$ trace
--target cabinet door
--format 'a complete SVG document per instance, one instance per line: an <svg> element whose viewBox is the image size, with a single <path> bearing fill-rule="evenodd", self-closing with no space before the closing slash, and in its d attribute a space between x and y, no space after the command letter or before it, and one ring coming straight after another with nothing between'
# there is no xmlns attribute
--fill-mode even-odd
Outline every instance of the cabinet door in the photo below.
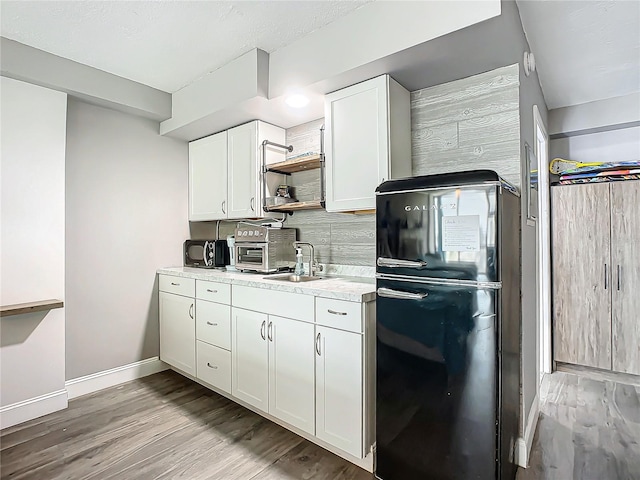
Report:
<svg viewBox="0 0 640 480"><path fill-rule="evenodd" d="M588 185L558 186L552 188L552 247L553 269L554 355L556 361L607 369L611 369L611 281L609 184L592 184Z"/></svg>
<svg viewBox="0 0 640 480"><path fill-rule="evenodd" d="M252 122L228 130L228 162L229 167L228 182L228 218L257 217L256 192L257 172L258 168L257 161L257 122Z"/></svg>
<svg viewBox="0 0 640 480"><path fill-rule="evenodd" d="M273 316L269 316L267 332L269 343L269 413L282 420L310 434L314 434L315 421L314 340L314 324Z"/></svg>
<svg viewBox="0 0 640 480"><path fill-rule="evenodd" d="M267 320L268 315L232 307L232 395L263 411L268 413L268 346L266 338Z"/></svg>
<svg viewBox="0 0 640 480"><path fill-rule="evenodd" d="M612 353L613 370L633 374L640 375L640 308L640 181L611 183L611 262L613 270L612 287Z"/></svg>
<svg viewBox="0 0 640 480"><path fill-rule="evenodd" d="M159 316L160 338L160 359L165 362L191 375L195 375L196 371L195 336L194 299L164 292L159 292Z"/></svg>
<svg viewBox="0 0 640 480"><path fill-rule="evenodd" d="M383 181L389 178L388 76L382 76L344 89L325 96L326 140L326 210L332 212L375 209L375 188Z"/></svg>
<svg viewBox="0 0 640 480"><path fill-rule="evenodd" d="M222 132L189 143L189 220L194 221L226 219L227 215L227 132Z"/></svg>
<svg viewBox="0 0 640 480"><path fill-rule="evenodd" d="M330 328L316 326L316 436L321 439L357 457L362 459L363 431L363 388L362 335Z"/></svg>

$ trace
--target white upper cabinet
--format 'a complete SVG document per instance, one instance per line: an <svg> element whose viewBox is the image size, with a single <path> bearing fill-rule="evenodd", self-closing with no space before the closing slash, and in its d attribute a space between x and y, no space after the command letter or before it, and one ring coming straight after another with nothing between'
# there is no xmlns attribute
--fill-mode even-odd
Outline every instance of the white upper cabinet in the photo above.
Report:
<svg viewBox="0 0 640 480"><path fill-rule="evenodd" d="M258 162L259 154L257 144L257 122L252 122L228 130L228 176L227 180L228 202L228 218L254 217L259 215L256 203L256 181L259 167Z"/></svg>
<svg viewBox="0 0 640 480"><path fill-rule="evenodd" d="M261 170L262 142L266 140L281 144L285 144L285 133L284 129L258 121L254 121L190 143L189 148L189 221L200 221L225 219L258 218L265 216L262 207L262 174ZM266 164L285 160L285 150L268 146ZM267 195L273 195L278 184L283 183L283 176L271 173L267 177Z"/></svg>
<svg viewBox="0 0 640 480"><path fill-rule="evenodd" d="M189 143L189 220L193 221L227 219L226 211L227 193L227 131L219 133Z"/></svg>
<svg viewBox="0 0 640 480"><path fill-rule="evenodd" d="M382 76L348 87L325 96L326 146L326 211L334 212L375 209L375 188L385 180L411 176L411 142L410 93L388 75Z"/></svg>

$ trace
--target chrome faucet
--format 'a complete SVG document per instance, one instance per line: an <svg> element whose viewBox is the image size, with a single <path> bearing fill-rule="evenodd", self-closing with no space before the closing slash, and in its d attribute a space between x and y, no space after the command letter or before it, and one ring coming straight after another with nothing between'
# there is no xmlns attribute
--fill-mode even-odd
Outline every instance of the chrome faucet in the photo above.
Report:
<svg viewBox="0 0 640 480"><path fill-rule="evenodd" d="M293 243L293 247L296 248L300 246L304 245L308 246L310 250L309 271L309 276L314 276L316 271L321 272L323 271L323 266L317 262L315 258L314 247L311 243L307 242L295 241Z"/></svg>

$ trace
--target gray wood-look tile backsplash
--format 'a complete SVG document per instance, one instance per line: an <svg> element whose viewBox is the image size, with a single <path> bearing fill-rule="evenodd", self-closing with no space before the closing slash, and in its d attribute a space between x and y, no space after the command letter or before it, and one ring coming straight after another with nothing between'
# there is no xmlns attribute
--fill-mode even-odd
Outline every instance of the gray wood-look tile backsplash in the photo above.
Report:
<svg viewBox="0 0 640 480"><path fill-rule="evenodd" d="M434 174L476 169L493 169L506 180L519 187L521 178L520 167L519 71L519 66L515 64L456 81L411 92L412 138L412 170L414 175Z"/></svg>
<svg viewBox="0 0 640 480"><path fill-rule="evenodd" d="M515 185L520 186L519 65L512 65L453 82L411 92L412 166L414 176L474 169L492 169ZM297 229L298 240L314 244L318 262L331 264L375 266L375 214L362 215L331 213L322 210L299 211L286 220L286 226ZM289 157L304 153L320 151L320 129L324 122L323 118L286 129L286 142L295 148ZM293 196L302 201L320 198L319 169L292 174L286 181L292 188ZM215 222L191 222L191 238L215 238ZM236 223L222 222L220 228L221 238L232 234Z"/></svg>

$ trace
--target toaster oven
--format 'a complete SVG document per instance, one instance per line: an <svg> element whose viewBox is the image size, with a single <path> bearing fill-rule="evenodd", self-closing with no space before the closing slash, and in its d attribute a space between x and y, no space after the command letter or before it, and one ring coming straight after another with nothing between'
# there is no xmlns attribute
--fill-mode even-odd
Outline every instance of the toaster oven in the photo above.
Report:
<svg viewBox="0 0 640 480"><path fill-rule="evenodd" d="M288 228L276 228L244 224L235 229L235 247L236 269L243 271L251 271L265 273L271 273L281 271L289 271L295 267L295 250L293 244L296 240L296 230Z"/></svg>

